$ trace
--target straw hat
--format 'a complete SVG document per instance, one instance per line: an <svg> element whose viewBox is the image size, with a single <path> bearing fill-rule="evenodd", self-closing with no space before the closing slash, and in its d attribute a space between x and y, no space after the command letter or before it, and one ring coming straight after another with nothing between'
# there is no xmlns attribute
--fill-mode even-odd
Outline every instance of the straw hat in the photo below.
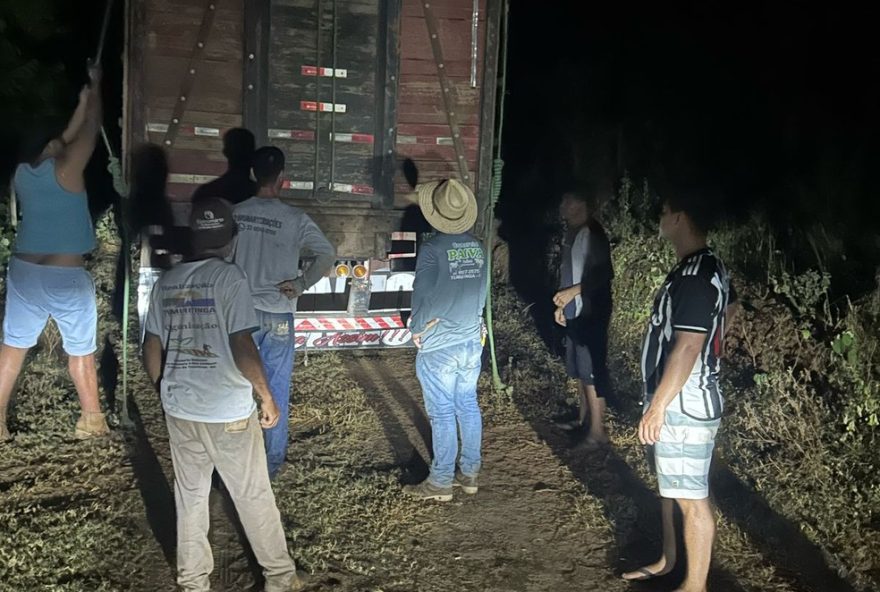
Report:
<svg viewBox="0 0 880 592"><path fill-rule="evenodd" d="M455 179L444 180L421 184L416 187L416 192L420 209L427 220L436 230L448 234L457 234L465 232L472 228L477 218L477 205L475 196L469 187Z"/></svg>

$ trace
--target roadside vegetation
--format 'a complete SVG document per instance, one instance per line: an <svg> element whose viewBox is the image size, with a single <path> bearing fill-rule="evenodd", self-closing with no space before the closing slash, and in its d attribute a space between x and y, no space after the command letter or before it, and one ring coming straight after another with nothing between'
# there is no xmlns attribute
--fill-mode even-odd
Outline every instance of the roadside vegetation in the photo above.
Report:
<svg viewBox="0 0 880 592"><path fill-rule="evenodd" d="M847 285L846 276L837 283L827 259L796 253L801 260L813 258L814 268L794 264L794 256L780 251L769 224L758 215L746 223L722 227L710 236L710 242L730 269L741 302L727 337L723 376L726 407L718 442L716 464L728 473L716 477L716 497L736 496L748 498L719 503L721 517L717 558L760 589L786 589L784 571L810 570L811 557L787 557L812 543L820 550L818 558L858 590L876 590L880 585L880 406L880 287L851 299L840 289L832 296L834 283ZM614 284L615 305L609 351L612 376L621 405L612 412L612 429L616 450L649 484L652 480L634 434L641 411L640 349L653 297L675 260L671 247L657 236L657 222L651 218L648 188L625 178L614 200L606 204L600 217L611 236L616 277ZM516 403L534 417L546 420L559 411L553 403L567 398L560 366L534 332L522 329L531 322L528 305L517 301L515 294L501 290L495 304L507 313L496 312L502 362L514 362L504 375L516 386L526 374L546 388L515 388ZM631 522L626 501L611 509L611 514ZM544 283L551 289L555 282L551 254ZM793 532L806 538L800 546L785 537ZM770 507L749 517L749 504ZM772 563L785 565L774 584ZM818 234L804 244L814 245L823 238ZM735 492L720 490L733 482L738 488ZM794 530L780 532L777 527L784 522ZM833 249L822 249L846 263Z"/></svg>

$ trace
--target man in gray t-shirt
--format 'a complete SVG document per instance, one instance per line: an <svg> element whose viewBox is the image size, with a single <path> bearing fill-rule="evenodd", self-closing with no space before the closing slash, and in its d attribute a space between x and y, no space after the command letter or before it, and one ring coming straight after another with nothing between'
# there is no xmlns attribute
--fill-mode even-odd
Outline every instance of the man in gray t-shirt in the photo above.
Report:
<svg viewBox="0 0 880 592"><path fill-rule="evenodd" d="M168 429L175 480L175 501L177 516L177 584L183 589L208 589L213 563L208 537L208 500L213 470L217 470L233 500L250 543L266 577L266 591L294 590L299 585L268 476L261 427L267 429L277 424L279 416L251 335L258 325L246 279L241 269L223 259L229 255L236 228L229 204L214 197L194 205L191 217L193 256L164 274L153 288L143 351L146 371L160 393ZM257 412L255 395L261 406Z"/></svg>
<svg viewBox="0 0 880 592"><path fill-rule="evenodd" d="M256 150L253 159L253 172L259 186L258 194L234 207L234 215L239 231L234 260L245 272L253 299L259 328L254 334L272 394L280 409L281 418L277 425L264 433L270 478L274 478L284 462L287 448L289 404L295 345L293 327L298 297L321 278L335 263L335 250L318 227L305 212L280 200L285 161L284 154L278 148L267 146ZM299 265L303 254L311 255L313 259L300 274Z"/></svg>
<svg viewBox="0 0 880 592"><path fill-rule="evenodd" d="M432 428L433 456L429 477L422 483L405 487L407 493L421 500L450 501L454 486L460 486L466 494L477 494L477 477L481 467L481 415L477 400L477 381L480 373L482 349L482 317L487 288L484 250L481 243L469 232L476 218L477 210L475 197L467 186L455 180L429 183L418 188L419 202L422 212L437 233L419 247L412 301L411 329L414 342L419 349L416 360L416 373L422 387L425 406ZM459 432L461 436L459 471L455 471Z"/></svg>

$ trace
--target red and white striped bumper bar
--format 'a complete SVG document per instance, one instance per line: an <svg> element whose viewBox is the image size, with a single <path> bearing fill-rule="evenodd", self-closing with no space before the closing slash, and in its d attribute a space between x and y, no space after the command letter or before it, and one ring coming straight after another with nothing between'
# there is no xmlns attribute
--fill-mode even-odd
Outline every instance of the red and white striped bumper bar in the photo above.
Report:
<svg viewBox="0 0 880 592"><path fill-rule="evenodd" d="M313 317L295 318L294 325L295 332L323 331L346 331L369 330L398 329L406 328L399 314L390 316L356 317Z"/></svg>

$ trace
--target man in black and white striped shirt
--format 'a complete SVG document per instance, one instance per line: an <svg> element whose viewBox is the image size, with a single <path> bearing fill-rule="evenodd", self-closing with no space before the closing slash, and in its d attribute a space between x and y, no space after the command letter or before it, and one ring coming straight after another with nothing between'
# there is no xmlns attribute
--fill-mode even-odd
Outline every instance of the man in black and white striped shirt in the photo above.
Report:
<svg viewBox="0 0 880 592"><path fill-rule="evenodd" d="M678 260L656 295L643 346L641 363L644 383L645 409L639 428L639 441L653 448L649 454L657 473L662 506L664 536L663 553L659 561L623 575L626 580L642 580L668 573L675 564L674 501L682 510L687 567L686 578L676 592L705 592L715 527L713 510L709 501L708 476L715 439L723 408L723 400L719 384L719 374L728 309L733 299L729 276L722 262L706 244L707 224L700 209L668 197L664 202L660 220L660 234L673 245Z"/></svg>

